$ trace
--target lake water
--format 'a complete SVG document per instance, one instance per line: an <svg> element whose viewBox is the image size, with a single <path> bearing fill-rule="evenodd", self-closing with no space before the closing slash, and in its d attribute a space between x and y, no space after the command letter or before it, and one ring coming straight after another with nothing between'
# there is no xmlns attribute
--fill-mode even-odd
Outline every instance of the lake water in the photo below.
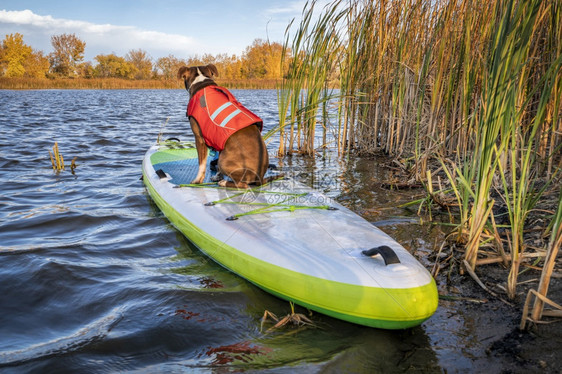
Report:
<svg viewBox="0 0 562 374"><path fill-rule="evenodd" d="M419 327L403 331L387 331L357 326L317 314L311 315L317 328L296 329L288 327L271 333L260 332L260 320L266 309L280 316L290 312L289 303L275 298L215 264L172 227L149 197L140 179L142 156L162 131L165 138L193 139L185 115L187 92L180 90L46 90L38 91L0 91L0 372L84 373L135 372L366 372L467 372L485 368L494 358L485 357L485 331L476 330L483 323L474 316L455 309L455 303L441 302L436 314ZM296 157L270 160L303 182L321 190L380 227L408 248L429 268L427 257L443 234L437 226L417 224L415 213L396 206L416 197L412 192L390 192L377 187L388 171L372 159L358 158L343 162L330 152L311 158ZM275 91L232 90L239 100L264 119L266 130L278 123ZM56 141L68 167L74 156L78 165L74 174L68 169L57 174L52 170L49 151ZM275 138L268 148L275 155Z"/></svg>

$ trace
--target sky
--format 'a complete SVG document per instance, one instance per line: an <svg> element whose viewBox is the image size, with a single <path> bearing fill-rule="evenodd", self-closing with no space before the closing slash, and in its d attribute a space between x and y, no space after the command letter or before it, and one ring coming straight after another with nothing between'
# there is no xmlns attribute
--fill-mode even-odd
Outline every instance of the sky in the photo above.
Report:
<svg viewBox="0 0 562 374"><path fill-rule="evenodd" d="M8 34L21 33L24 43L47 54L53 51L50 39L52 35L73 34L86 43L84 61L94 61L95 55L112 53L123 57L131 50L143 49L155 60L170 55L181 59L208 54L216 55L222 53L241 56L246 48L257 38L282 43L287 26L294 17L297 24L300 19L306 0L160 0L0 0L0 41Z"/></svg>

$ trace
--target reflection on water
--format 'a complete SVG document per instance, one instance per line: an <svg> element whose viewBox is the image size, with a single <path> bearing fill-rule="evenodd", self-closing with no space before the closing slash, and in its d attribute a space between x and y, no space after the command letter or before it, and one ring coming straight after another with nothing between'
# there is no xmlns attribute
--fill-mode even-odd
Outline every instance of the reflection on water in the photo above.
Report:
<svg viewBox="0 0 562 374"><path fill-rule="evenodd" d="M447 325L447 313L440 311L420 327L404 331L385 331L357 326L316 314L311 316L318 327L298 330L285 329L267 334L260 332L260 320L266 309L280 316L290 312L289 304L266 293L215 264L173 228L149 198L140 180L142 155L162 131L164 136L192 140L185 116L187 94L180 90L48 90L40 91L0 91L2 114L0 121L0 176L2 196L0 211L0 368L17 372L57 372L182 371L205 372L223 367L224 371L252 370L324 372L348 372L455 371L455 356L466 365L461 353L452 350L459 340ZM292 157L276 160L281 170L326 193L391 234L416 255L428 254L440 233L434 228L416 225L416 215L396 206L415 198L412 192L390 192L377 187L386 172L377 159L357 158L344 163L328 151L315 158ZM266 131L277 124L276 91L234 91L240 100L264 119ZM48 152L56 140L66 161L77 157L77 172L53 173ZM277 144L274 140L269 147L273 154ZM455 322L461 325L465 322L458 316Z"/></svg>

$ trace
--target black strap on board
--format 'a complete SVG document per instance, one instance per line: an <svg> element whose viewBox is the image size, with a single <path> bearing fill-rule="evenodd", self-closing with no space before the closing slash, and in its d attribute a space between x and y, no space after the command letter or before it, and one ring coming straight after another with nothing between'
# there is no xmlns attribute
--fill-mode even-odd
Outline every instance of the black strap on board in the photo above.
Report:
<svg viewBox="0 0 562 374"><path fill-rule="evenodd" d="M383 246L375 247L368 250L362 251L362 254L370 257L378 254L382 256L385 263L385 265L400 263L400 261L393 249L388 246L384 245Z"/></svg>

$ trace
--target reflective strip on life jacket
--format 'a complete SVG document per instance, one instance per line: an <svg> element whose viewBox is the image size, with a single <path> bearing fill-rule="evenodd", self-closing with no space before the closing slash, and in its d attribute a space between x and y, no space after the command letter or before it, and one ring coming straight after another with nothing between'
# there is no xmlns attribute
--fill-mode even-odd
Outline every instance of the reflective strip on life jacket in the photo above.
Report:
<svg viewBox="0 0 562 374"><path fill-rule="evenodd" d="M227 102L215 110L215 112L209 117L214 121L217 116L224 110L230 106L234 105L230 102Z"/></svg>
<svg viewBox="0 0 562 374"><path fill-rule="evenodd" d="M241 113L241 110L239 109L237 109L229 115L221 122L219 126L221 127L225 127L234 117L240 113Z"/></svg>
<svg viewBox="0 0 562 374"><path fill-rule="evenodd" d="M214 121L219 114L231 106L235 106L234 104L230 102L226 102L214 111L210 116L211 120L213 120ZM237 114L241 113L241 110L237 108L231 113L226 117L225 117L219 125L221 127L225 127Z"/></svg>

